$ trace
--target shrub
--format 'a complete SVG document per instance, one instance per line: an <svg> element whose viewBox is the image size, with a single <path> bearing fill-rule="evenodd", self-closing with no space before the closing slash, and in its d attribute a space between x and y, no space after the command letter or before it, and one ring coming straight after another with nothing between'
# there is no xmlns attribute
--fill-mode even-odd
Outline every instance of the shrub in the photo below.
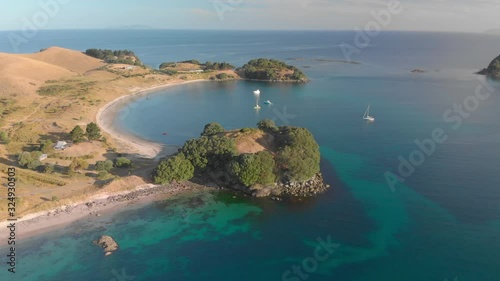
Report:
<svg viewBox="0 0 500 281"><path fill-rule="evenodd" d="M105 180L109 178L110 176L110 174L106 171L100 171L97 176L98 179L101 180Z"/></svg>
<svg viewBox="0 0 500 281"><path fill-rule="evenodd" d="M85 160L80 158L76 158L75 160L74 158L68 168L70 172L74 172L79 170L83 170L87 169L89 165Z"/></svg>
<svg viewBox="0 0 500 281"><path fill-rule="evenodd" d="M118 168L128 168L132 166L132 161L125 157L118 157L120 158L116 158L114 162L114 166Z"/></svg>
<svg viewBox="0 0 500 281"><path fill-rule="evenodd" d="M56 167L52 164L47 164L43 166L43 170L42 170L44 173L51 174L54 172L55 168Z"/></svg>
<svg viewBox="0 0 500 281"><path fill-rule="evenodd" d="M229 79L229 75L228 75L225 73L221 73L216 75L216 79L220 80L224 80Z"/></svg>
<svg viewBox="0 0 500 281"><path fill-rule="evenodd" d="M183 181L191 179L194 175L194 171L195 169L191 162L185 158L181 153L169 159L162 161L155 170L153 176L155 184L167 184L173 181Z"/></svg>
<svg viewBox="0 0 500 281"><path fill-rule="evenodd" d="M210 136L225 132L225 130L219 123L213 122L208 124L204 127L203 133L202 131L201 136Z"/></svg>
<svg viewBox="0 0 500 281"><path fill-rule="evenodd" d="M4 144L8 144L10 143L10 139L8 135L5 131L0 131L0 141L4 143Z"/></svg>
<svg viewBox="0 0 500 281"><path fill-rule="evenodd" d="M52 196L51 200L54 201L58 201L58 197L56 196Z"/></svg>
<svg viewBox="0 0 500 281"><path fill-rule="evenodd" d="M265 119L260 121L257 123L258 128L265 132L272 133L274 133L278 131L278 127L276 126L275 122L269 119Z"/></svg>
<svg viewBox="0 0 500 281"><path fill-rule="evenodd" d="M113 162L110 160L107 160L103 161L97 161L95 165L95 170L98 171L104 171L109 172L113 167Z"/></svg>

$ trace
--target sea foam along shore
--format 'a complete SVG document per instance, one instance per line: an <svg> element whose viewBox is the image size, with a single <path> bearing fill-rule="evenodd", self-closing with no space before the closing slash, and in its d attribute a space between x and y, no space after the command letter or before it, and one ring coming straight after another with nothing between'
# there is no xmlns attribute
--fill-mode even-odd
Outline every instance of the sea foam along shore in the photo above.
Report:
<svg viewBox="0 0 500 281"><path fill-rule="evenodd" d="M16 240L23 240L43 233L52 231L65 226L73 222L85 219L91 222L96 220L102 214L112 214L124 209L128 205L133 205L139 207L143 204L144 205L160 200L164 200L174 195L189 191L208 189L208 187L188 182L189 183L175 183L165 186L149 184L138 186L131 190L114 193L103 192L90 197L84 200L70 204L65 205L49 211L40 212L24 216L16 221ZM0 223L1 233L2 237L7 237L8 225L12 222L4 221ZM5 246L8 240L4 239L0 241L0 247Z"/></svg>
<svg viewBox="0 0 500 281"><path fill-rule="evenodd" d="M204 82L208 82L208 80L200 79L198 80L186 81L178 83L173 83L165 84L144 89L135 89L134 93L120 97L110 102L100 109L97 114L96 119L98 125L103 131L107 133L113 138L119 149L122 153L136 154L142 157L149 158L157 160L168 155L175 153L178 149L175 147L171 147L144 139L124 131L113 125L113 121L115 120L117 114L137 98L150 94L156 91L170 87L183 85L193 83Z"/></svg>

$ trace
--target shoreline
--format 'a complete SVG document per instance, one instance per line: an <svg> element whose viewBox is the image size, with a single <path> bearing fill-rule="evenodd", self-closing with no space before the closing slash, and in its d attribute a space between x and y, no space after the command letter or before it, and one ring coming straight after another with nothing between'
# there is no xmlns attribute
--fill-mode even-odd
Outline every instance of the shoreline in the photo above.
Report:
<svg viewBox="0 0 500 281"><path fill-rule="evenodd" d="M96 221L104 214L111 215L118 213L123 210L128 209L132 206L136 208L169 198L182 193L200 191L211 187L200 185L190 182L174 183L168 185L161 185L147 184L139 186L131 190L114 193L104 193L97 194L85 200L71 204L64 205L51 210L27 215L15 222L16 228L16 240L22 240L64 228L72 223L87 219L89 222ZM7 231L8 221L0 222L1 231ZM7 246L7 239L0 241L0 247Z"/></svg>
<svg viewBox="0 0 500 281"><path fill-rule="evenodd" d="M136 154L140 157L157 160L163 157L169 156L177 152L177 147L174 147L144 139L124 131L112 126L114 120L117 114L135 98L143 97L156 91L176 86L180 86L194 83L205 82L211 82L206 79L199 79L197 80L177 82L159 85L143 89L139 89L129 94L117 98L109 102L98 110L96 117L96 123L102 130L112 137L116 145L125 153L132 154Z"/></svg>
<svg viewBox="0 0 500 281"><path fill-rule="evenodd" d="M17 220L15 225L18 229L17 239L24 239L65 227L71 223L87 218L89 219L99 217L101 213L115 213L125 206L136 205L140 202L144 204L148 204L188 191L200 190L208 187L188 182L184 183L173 183L167 186L148 184L137 186L131 190L110 193L104 192L96 194L86 199L45 211L28 214ZM136 154L140 157L157 160L177 152L177 147L168 147L167 145L143 139L127 132L123 132L112 126L113 121L119 111L136 98L141 97L166 88L200 82L211 82L205 79L169 83L146 88L132 90L130 94L123 95L109 102L98 110L96 121L99 127L110 136L124 153ZM6 220L0 222L0 229L5 232L10 222ZM6 246L6 241L0 241L0 247Z"/></svg>

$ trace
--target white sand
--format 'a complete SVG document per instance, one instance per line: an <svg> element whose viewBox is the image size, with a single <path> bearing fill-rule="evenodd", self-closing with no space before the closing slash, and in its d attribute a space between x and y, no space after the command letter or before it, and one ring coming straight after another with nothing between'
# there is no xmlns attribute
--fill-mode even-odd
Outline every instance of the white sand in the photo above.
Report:
<svg viewBox="0 0 500 281"><path fill-rule="evenodd" d="M172 154L177 151L177 147L169 147L162 144L143 139L120 129L113 125L113 122L117 114L126 106L132 102L134 98L140 97L165 88L192 83L202 82L208 80L195 80L183 82L161 85L145 89L140 89L132 94L120 97L110 102L99 110L96 117L98 126L105 132L112 136L119 148L120 152L133 154L137 154L141 157L158 159Z"/></svg>

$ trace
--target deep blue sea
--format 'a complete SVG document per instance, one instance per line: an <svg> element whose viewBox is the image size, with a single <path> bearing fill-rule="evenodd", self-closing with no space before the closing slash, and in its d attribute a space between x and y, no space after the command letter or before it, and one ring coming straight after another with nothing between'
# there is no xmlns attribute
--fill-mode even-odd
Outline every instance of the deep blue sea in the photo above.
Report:
<svg viewBox="0 0 500 281"><path fill-rule="evenodd" d="M304 70L312 81L306 85L251 82L205 82L175 87L151 94L151 99L139 98L116 117L116 125L143 138L171 145L179 145L200 133L206 123L216 121L228 129L254 125L262 118L275 118L276 123L307 127L315 136L322 150L322 170L332 189L317 198L291 203L235 196L233 192L202 192L192 195L186 195L101 218L99 223L77 222L63 229L20 242L18 272L14 277L1 268L0 280L222 280L254 280L271 281L328 280L425 281L429 280L500 281L500 84L473 73L489 64L500 52L500 36L472 34L384 32L350 58L360 64L343 63L332 60L346 60L340 48L354 42L354 32L230 31L102 31L44 31L19 49L23 52L34 52L53 45L80 50L92 48L131 49L147 64L156 67L162 62L192 59L229 62L238 66L253 58L263 57L281 59ZM91 241L103 234L113 235L121 249L107 258ZM255 112L252 92L260 88L262 100L271 100L274 104ZM0 32L0 52L13 52L5 32ZM401 161L414 161L413 171L404 175L398 171ZM364 123L362 115L369 104L376 122ZM387 171L405 180L389 187L386 178ZM427 151L422 151L415 141L426 143ZM415 68L424 69L427 73L410 73Z"/></svg>

